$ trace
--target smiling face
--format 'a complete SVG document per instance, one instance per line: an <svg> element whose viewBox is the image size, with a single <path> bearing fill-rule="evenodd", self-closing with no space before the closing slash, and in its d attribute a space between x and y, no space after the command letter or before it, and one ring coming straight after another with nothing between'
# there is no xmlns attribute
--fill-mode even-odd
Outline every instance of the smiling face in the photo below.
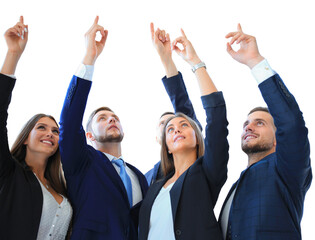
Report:
<svg viewBox="0 0 315 240"><path fill-rule="evenodd" d="M257 111L248 115L248 117L244 124L243 128L243 132L241 138L242 146L242 150L247 154L252 154L266 152L267 154L271 153L275 151L276 143L276 139L275 135L276 129L274 125L273 118L269 113L261 111Z"/></svg>
<svg viewBox="0 0 315 240"><path fill-rule="evenodd" d="M120 123L120 121L117 115L116 116L113 112L106 110L102 110L98 112L97 112L93 118L92 120L91 127L91 133L89 137L90 140L104 143L107 142L121 142L123 138L124 135L122 127Z"/></svg>
<svg viewBox="0 0 315 240"><path fill-rule="evenodd" d="M41 117L37 122L29 134L25 142L24 141L24 145L26 145L26 150L29 155L31 153L36 154L42 154L46 156L47 158L51 156L57 151L58 147L59 133L59 129L55 121L48 117Z"/></svg>
<svg viewBox="0 0 315 240"><path fill-rule="evenodd" d="M195 132L188 120L182 117L175 117L167 123L167 126L165 127L166 143L169 153L175 154L176 153L189 150L196 150L197 141Z"/></svg>

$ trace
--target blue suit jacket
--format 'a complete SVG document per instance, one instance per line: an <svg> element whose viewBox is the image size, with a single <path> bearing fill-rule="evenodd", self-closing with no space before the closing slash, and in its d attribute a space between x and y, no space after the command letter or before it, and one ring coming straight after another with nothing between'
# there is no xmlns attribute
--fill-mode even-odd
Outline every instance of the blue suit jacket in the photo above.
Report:
<svg viewBox="0 0 315 240"><path fill-rule="evenodd" d="M304 197L311 183L312 175L310 164L310 148L308 138L308 131L305 125L302 115L296 102L293 96L288 90L279 76L276 74L259 85L260 90L277 127L276 136L277 145L276 152L269 155L251 166L241 173L239 180L234 184L226 199L226 202L235 188L236 190L231 207L229 217L227 233L227 239L248 240L254 239L273 240L293 240L301 239L300 221L302 217ZM222 210L226 203L224 202Z"/></svg>
<svg viewBox="0 0 315 240"><path fill-rule="evenodd" d="M96 240L97 239L111 239L115 240L126 239L137 239L138 212L140 207L140 203L130 208L126 191L120 177L110 161L102 152L96 150L87 144L84 130L82 126L82 120L87 100L91 85L91 81L84 80L74 76L71 81L66 97L60 119L60 141L59 141L63 167L67 181L68 195L72 203L74 211L74 217L72 239ZM145 196L148 186L145 177L141 172L131 165L127 164L133 171L138 176L143 196Z"/></svg>
<svg viewBox="0 0 315 240"><path fill-rule="evenodd" d="M176 239L186 240L209 239L218 240L222 239L222 234L220 228L213 211L215 205L220 191L227 178L228 147L227 134L228 135L225 103L221 92L217 92L202 97L203 106L206 111L207 120L205 144L205 152L203 156L196 160L194 164L187 169L178 179L174 184L170 192L174 232ZM171 173L167 177L157 181L151 185L147 194L141 206L139 224L139 240L147 239L150 226L150 216L152 207L155 199L165 183L175 173Z"/></svg>
<svg viewBox="0 0 315 240"><path fill-rule="evenodd" d="M195 114L193 106L191 102L182 77L182 75L179 71L178 75L169 78L163 77L162 80L165 88L169 96L174 109L174 113L180 112L184 113L191 118L197 123L202 131L202 127ZM159 179L163 177L162 171L160 167L160 161L155 164L153 168L145 174L148 184L150 185L154 182Z"/></svg>

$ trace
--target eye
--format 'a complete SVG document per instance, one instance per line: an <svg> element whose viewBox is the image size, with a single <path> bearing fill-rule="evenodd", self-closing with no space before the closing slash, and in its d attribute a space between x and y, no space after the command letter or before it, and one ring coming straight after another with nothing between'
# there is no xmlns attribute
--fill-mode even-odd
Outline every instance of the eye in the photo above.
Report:
<svg viewBox="0 0 315 240"><path fill-rule="evenodd" d="M188 123L184 123L183 122L182 127L188 127L189 126Z"/></svg>
<svg viewBox="0 0 315 240"><path fill-rule="evenodd" d="M53 132L53 133L57 135L61 134L60 133L60 131L56 129L51 131Z"/></svg>
<svg viewBox="0 0 315 240"><path fill-rule="evenodd" d="M40 124L37 128L37 129L44 130L45 128L45 126L41 125Z"/></svg>
<svg viewBox="0 0 315 240"><path fill-rule="evenodd" d="M257 126L263 126L264 124L264 122L260 121L258 121L257 124Z"/></svg>
<svg viewBox="0 0 315 240"><path fill-rule="evenodd" d="M171 133L175 130L173 129L175 128L171 127L167 129L167 133Z"/></svg>

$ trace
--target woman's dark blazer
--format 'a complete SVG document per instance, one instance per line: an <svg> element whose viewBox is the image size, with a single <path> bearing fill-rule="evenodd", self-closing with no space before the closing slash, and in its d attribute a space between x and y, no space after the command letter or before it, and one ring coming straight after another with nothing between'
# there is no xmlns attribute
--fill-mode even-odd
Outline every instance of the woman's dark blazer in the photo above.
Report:
<svg viewBox="0 0 315 240"><path fill-rule="evenodd" d="M27 168L26 164L23 166L13 159L10 153L8 143L7 130L6 125L8 116L7 111L11 98L11 94L15 84L15 80L0 73L0 240L31 240L36 239L40 222L43 202L42 190L37 180L32 171Z"/></svg>
<svg viewBox="0 0 315 240"><path fill-rule="evenodd" d="M216 92L211 94L201 97L207 118L207 124L205 132L206 136L205 141L205 154L201 157L179 177L173 186L170 192L172 212L174 224L174 233L176 239L199 240L208 239L222 239L222 234L213 210L217 200L220 191L227 178L227 173L228 151L229 147L227 139L228 134L225 103L222 92ZM140 209L139 232L139 240L147 239L149 231L151 209L155 199L165 183L174 173L171 173L165 178L154 183L149 189Z"/></svg>

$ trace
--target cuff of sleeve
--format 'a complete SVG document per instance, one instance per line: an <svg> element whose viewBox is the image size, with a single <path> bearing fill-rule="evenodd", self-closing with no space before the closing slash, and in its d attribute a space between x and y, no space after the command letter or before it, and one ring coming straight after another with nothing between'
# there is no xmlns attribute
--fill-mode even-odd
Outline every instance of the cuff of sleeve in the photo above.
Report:
<svg viewBox="0 0 315 240"><path fill-rule="evenodd" d="M83 79L92 81L92 79L94 71L94 65L85 65L81 63L78 68L75 74L75 76L76 76Z"/></svg>
<svg viewBox="0 0 315 240"><path fill-rule="evenodd" d="M15 75L3 74L4 75L11 78L16 79L16 76Z"/></svg>
<svg viewBox="0 0 315 240"><path fill-rule="evenodd" d="M225 101L223 95L224 94L220 91L218 92L214 92L210 94L203 96L201 96L201 98L204 109L209 108L217 107L220 106L225 105Z"/></svg>
<svg viewBox="0 0 315 240"><path fill-rule="evenodd" d="M251 71L258 84L262 83L264 81L272 76L276 74L277 73L273 70L272 69L266 59L265 59L253 67Z"/></svg>

